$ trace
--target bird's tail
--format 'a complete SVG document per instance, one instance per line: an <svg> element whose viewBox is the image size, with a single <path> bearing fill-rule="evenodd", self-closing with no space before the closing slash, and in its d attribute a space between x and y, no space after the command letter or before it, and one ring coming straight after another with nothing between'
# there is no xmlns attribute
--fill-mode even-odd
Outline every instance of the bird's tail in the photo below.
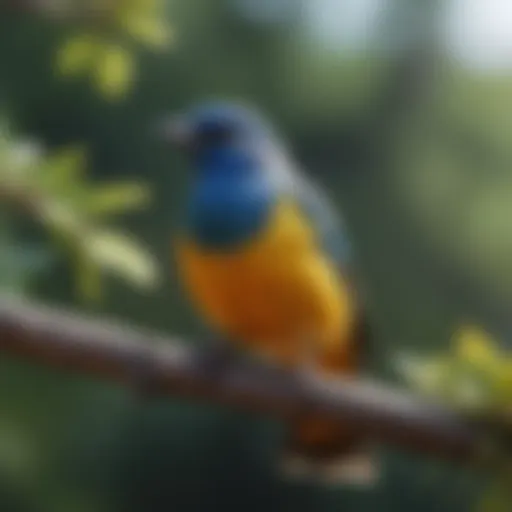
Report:
<svg viewBox="0 0 512 512"><path fill-rule="evenodd" d="M371 448L367 446L358 432L317 417L302 416L295 419L288 429L280 468L284 476L298 480L314 481L323 484L361 486L368 487L375 483L379 475L376 458ZM368 348L368 330L366 322L361 321L349 345L345 345L338 357L329 357L321 367L333 373L348 375L356 374L363 364Z"/></svg>

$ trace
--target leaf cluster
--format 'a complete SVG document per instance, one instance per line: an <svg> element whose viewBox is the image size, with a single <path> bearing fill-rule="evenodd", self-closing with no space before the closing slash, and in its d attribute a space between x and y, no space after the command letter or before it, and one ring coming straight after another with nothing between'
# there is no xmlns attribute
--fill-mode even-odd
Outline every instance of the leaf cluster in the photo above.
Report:
<svg viewBox="0 0 512 512"><path fill-rule="evenodd" d="M409 381L422 392L445 401L472 414L498 416L512 421L512 353L498 347L498 343L483 329L473 326L463 326L454 333L451 349L446 353L427 358L407 356L402 356L399 361L401 371Z"/></svg>
<svg viewBox="0 0 512 512"><path fill-rule="evenodd" d="M19 212L38 223L51 236L58 247L72 257L76 271L78 289L83 296L89 299L98 299L102 293L101 276L104 271L118 275L133 284L142 288L153 286L157 281L156 266L147 250L134 241L131 236L107 226L114 217L145 206L149 200L149 193L146 187L140 183L127 181L96 184L86 178L87 154L86 149L79 145L70 146L52 153L47 153L36 143L15 138L4 124L0 138L0 205L4 205L10 210Z"/></svg>
<svg viewBox="0 0 512 512"><path fill-rule="evenodd" d="M155 50L165 50L173 43L173 33L164 13L165 3L160 0L97 0L86 2L73 2L78 21L76 27L72 27L72 34L67 37L58 49L55 64L58 74L67 77L89 77L96 88L106 99L115 100L125 98L136 78L136 66L133 43Z"/></svg>

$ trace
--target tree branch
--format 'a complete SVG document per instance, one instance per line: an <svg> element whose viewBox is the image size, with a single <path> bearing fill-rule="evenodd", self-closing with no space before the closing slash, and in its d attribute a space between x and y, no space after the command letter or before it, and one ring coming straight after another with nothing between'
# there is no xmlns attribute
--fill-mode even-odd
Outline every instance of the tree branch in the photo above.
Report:
<svg viewBox="0 0 512 512"><path fill-rule="evenodd" d="M219 375L206 371L200 349L153 334L119 325L104 323L0 296L0 350L7 354L68 371L97 376L137 387L140 377L150 378L152 386L159 394L199 399L235 407L285 420L298 412L313 414L331 418L340 423L355 428L370 439L422 453L435 454L445 459L468 463L486 455L485 446L486 430L433 403L429 403L377 383L339 380L329 382L318 377L287 373L245 360L236 361L226 367Z"/></svg>

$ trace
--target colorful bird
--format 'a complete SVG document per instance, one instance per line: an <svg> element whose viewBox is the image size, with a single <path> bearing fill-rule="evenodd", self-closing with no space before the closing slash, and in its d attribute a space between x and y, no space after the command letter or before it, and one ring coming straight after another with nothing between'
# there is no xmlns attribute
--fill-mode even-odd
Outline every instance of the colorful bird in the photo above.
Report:
<svg viewBox="0 0 512 512"><path fill-rule="evenodd" d="M365 342L365 318L350 276L350 248L340 220L321 191L292 162L279 136L254 109L230 102L213 102L195 107L166 125L166 134L188 154L193 170L188 187L182 225L174 244L179 270L192 301L198 311L225 344L240 347L284 367L309 368L326 375L354 375L359 371ZM301 417L289 425L282 466L285 472L334 479L339 482L368 483L375 478L374 459L357 433L317 418Z"/></svg>

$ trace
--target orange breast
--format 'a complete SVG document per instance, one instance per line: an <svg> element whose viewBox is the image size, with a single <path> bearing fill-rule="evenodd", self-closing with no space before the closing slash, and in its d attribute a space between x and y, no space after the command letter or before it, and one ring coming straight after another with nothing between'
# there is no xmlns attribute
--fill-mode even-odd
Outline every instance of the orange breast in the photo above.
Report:
<svg viewBox="0 0 512 512"><path fill-rule="evenodd" d="M177 241L177 252L179 268L194 305L211 325L233 341L285 362L293 362L300 357L304 346L313 347L320 352L331 350L348 338L354 319L354 307L348 288L336 269L317 246L312 230L298 210L292 204L284 203L277 207L267 229L245 246L231 253L204 251L185 238Z"/></svg>

